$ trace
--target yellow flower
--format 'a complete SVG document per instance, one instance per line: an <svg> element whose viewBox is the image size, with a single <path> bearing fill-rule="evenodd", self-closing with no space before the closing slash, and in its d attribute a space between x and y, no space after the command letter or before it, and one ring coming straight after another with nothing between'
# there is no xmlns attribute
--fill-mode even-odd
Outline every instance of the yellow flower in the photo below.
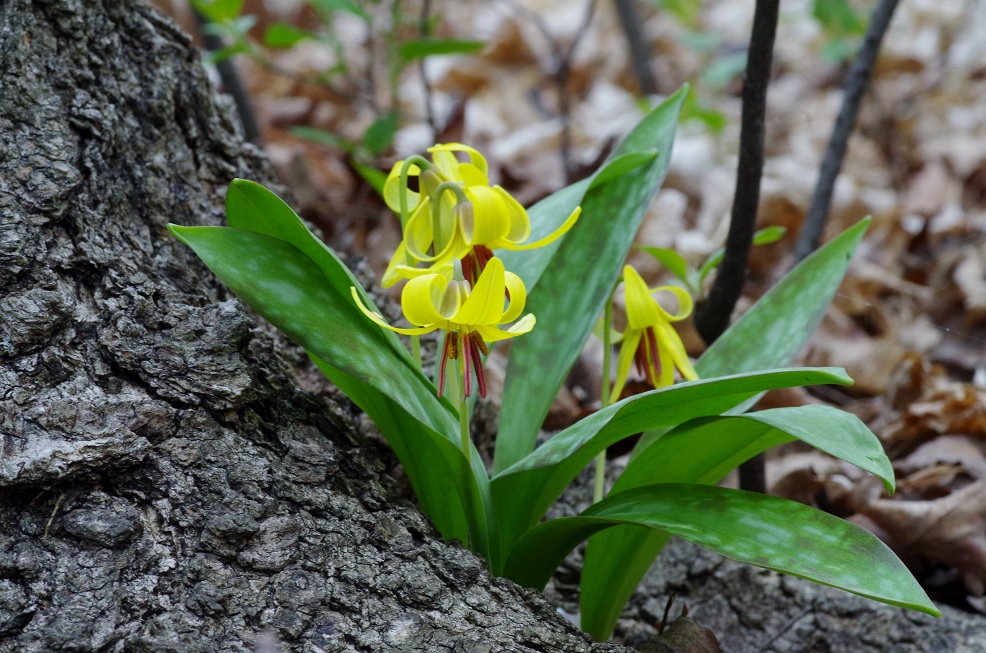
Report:
<svg viewBox="0 0 986 653"><path fill-rule="evenodd" d="M460 350L463 356L464 392L467 397L471 392L471 368L475 368L480 394L485 397L486 389L481 356L488 353L486 343L512 338L530 331L535 324L535 316L528 314L506 329L499 327L518 319L526 304L526 289L519 276L505 271L501 259L491 258L474 286L467 281L450 279L449 266L441 272L425 274L411 279L403 290L401 301L404 317L415 327L401 328L390 326L381 316L363 305L354 286L351 291L359 309L370 319L380 326L402 334L415 336L441 329L446 333L439 370L438 396L443 394L445 381L445 360L458 359ZM509 298L505 308L505 296Z"/></svg>
<svg viewBox="0 0 986 653"><path fill-rule="evenodd" d="M440 265L458 259L463 260L463 270L467 280L473 280L492 255L492 249L526 250L546 246L568 231L578 218L581 209L577 208L557 230L542 239L528 243L531 232L530 218L523 206L498 185L490 187L487 175L488 166L484 157L473 148L457 143L452 143L429 148L434 165L423 172L416 163L408 167L408 178L418 177L419 193L401 184L400 175L405 163L401 160L395 164L384 185L384 198L390 208L400 214L403 207L408 211L404 232L404 237L382 279L382 285L387 288L402 278L411 278L423 273L416 268L418 263ZM455 157L455 152L466 152L469 157L469 162L461 162ZM401 208L402 195L407 203Z"/></svg>
<svg viewBox="0 0 986 653"><path fill-rule="evenodd" d="M618 400L628 377L631 361L635 362L638 372L644 373L649 382L656 388L672 385L674 378L674 369L677 368L686 380L696 380L698 376L691 364L680 338L670 323L686 319L694 307L691 297L684 289L673 286L665 286L649 289L644 281L632 266L626 265L623 274L628 325L625 333L613 342L623 341L618 358L616 380L611 396L610 402ZM664 310L653 297L653 293L663 291L675 294L678 301L678 311L673 315Z"/></svg>

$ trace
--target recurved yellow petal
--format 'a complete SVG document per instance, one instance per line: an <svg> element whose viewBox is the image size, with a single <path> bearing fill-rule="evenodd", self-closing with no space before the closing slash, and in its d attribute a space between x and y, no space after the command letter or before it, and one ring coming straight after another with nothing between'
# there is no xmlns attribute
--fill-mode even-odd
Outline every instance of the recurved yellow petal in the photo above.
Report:
<svg viewBox="0 0 986 653"><path fill-rule="evenodd" d="M668 353L674 364L686 380L697 380L699 376L690 362L686 351L679 335L670 324L664 323L655 326L656 334L659 345L662 349Z"/></svg>
<svg viewBox="0 0 986 653"><path fill-rule="evenodd" d="M400 213L400 176L404 161L402 160L395 163L391 171L385 181L383 188L383 197L388 207L396 213ZM417 192L408 189L406 190L407 200L407 209L412 212L418 205L421 200L421 195ZM420 176L420 168L416 165L412 164L408 170L408 178Z"/></svg>
<svg viewBox="0 0 986 653"><path fill-rule="evenodd" d="M498 246L506 249L519 250L527 250L539 248L549 244L553 242L566 233L572 228L578 219L581 213L581 207L577 207L561 226L549 235L532 243L522 244L503 244Z"/></svg>
<svg viewBox="0 0 986 653"><path fill-rule="evenodd" d="M402 310L406 319L411 323L420 326L431 325L448 320L447 316L441 314L439 310L449 282L444 276L436 274L428 274L410 279L402 292L401 297Z"/></svg>
<svg viewBox="0 0 986 653"><path fill-rule="evenodd" d="M464 152L468 154L470 160L469 163L485 177L488 173L488 165L486 159L475 149L469 146L459 143L448 143L436 145L427 150L431 153L445 153ZM453 154L452 156L456 163L458 163ZM482 182L485 184L489 182Z"/></svg>
<svg viewBox="0 0 986 653"><path fill-rule="evenodd" d="M509 303L506 311L501 318L501 323L508 323L513 321L518 318L525 308L527 295L525 286L519 276L507 270L504 275L504 280L507 291L509 295Z"/></svg>
<svg viewBox="0 0 986 653"><path fill-rule="evenodd" d="M512 338L530 332L536 324L536 317L532 314L528 314L507 329L502 329L493 325L478 326L475 330L479 332L484 341L488 343Z"/></svg>
<svg viewBox="0 0 986 653"><path fill-rule="evenodd" d="M351 294L359 310L371 320L378 325L389 330L406 335L421 335L436 330L439 326L433 325L417 328L400 328L391 326L383 319L381 315L367 308L362 302L355 287L351 287Z"/></svg>

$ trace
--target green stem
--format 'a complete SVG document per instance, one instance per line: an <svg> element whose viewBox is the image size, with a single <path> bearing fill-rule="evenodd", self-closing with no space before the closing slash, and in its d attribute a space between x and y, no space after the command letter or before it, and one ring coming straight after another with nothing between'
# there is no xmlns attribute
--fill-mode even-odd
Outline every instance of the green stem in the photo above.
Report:
<svg viewBox="0 0 986 653"><path fill-rule="evenodd" d="M613 296L618 285L618 282L610 292L605 305L603 320L603 361L601 379L601 395L600 399L601 409L606 408L610 403L611 385L610 370L611 362L612 308ZM606 451L605 449L596 456L595 463L595 473L593 497L594 503L602 500L605 488L605 475Z"/></svg>
<svg viewBox="0 0 986 653"><path fill-rule="evenodd" d="M421 351L420 336L413 335L410 336L411 346L411 351L413 358L419 369L422 368L422 356Z"/></svg>
<svg viewBox="0 0 986 653"><path fill-rule="evenodd" d="M470 469L472 465L471 456L472 445L470 427L470 414L468 397L465 396L465 369L464 365L466 353L463 347L459 354L459 369L460 389L459 412L460 434L460 447L466 459L467 465Z"/></svg>

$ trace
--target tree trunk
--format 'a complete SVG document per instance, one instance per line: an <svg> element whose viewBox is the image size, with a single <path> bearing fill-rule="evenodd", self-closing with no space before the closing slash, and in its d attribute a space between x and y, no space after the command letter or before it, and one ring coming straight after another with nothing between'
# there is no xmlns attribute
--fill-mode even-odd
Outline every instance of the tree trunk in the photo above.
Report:
<svg viewBox="0 0 986 653"><path fill-rule="evenodd" d="M481 561L457 545L441 542L430 525L394 488L354 406L330 394L296 349L246 311L185 247L169 236L164 224L221 224L221 193L234 176L271 183L271 172L261 153L238 135L228 102L214 97L190 40L169 21L135 0L0 0L0 396L0 652L7 652L458 651L619 651L621 647L593 645L536 594L487 574Z"/></svg>

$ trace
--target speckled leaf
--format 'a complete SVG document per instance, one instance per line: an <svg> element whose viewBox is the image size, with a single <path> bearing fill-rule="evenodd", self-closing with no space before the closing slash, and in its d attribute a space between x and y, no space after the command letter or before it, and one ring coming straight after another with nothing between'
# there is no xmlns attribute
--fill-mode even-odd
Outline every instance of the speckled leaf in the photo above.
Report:
<svg viewBox="0 0 986 653"><path fill-rule="evenodd" d="M532 289L532 280L523 268L515 268L530 288L527 309L537 317L537 327L529 334L512 342L502 402L502 409L496 445L494 471L505 470L533 450L538 432L558 389L582 348L600 314L645 212L661 184L668 167L679 110L688 90L682 88L653 111L630 133L611 158L657 150L658 156L652 163L640 166L589 190L582 201L582 216L558 246L544 252L522 252L527 256L536 255L542 264L550 258Z"/></svg>
<svg viewBox="0 0 986 653"><path fill-rule="evenodd" d="M709 377L761 369L770 369L788 364L799 352L821 321L848 268L852 255L871 221L867 218L848 229L808 257L765 294L712 344L694 366L701 377Z"/></svg>
<svg viewBox="0 0 986 653"><path fill-rule="evenodd" d="M507 554L518 537L539 522L546 510L577 475L598 453L621 439L648 429L674 426L695 418L718 415L762 391L778 388L820 384L847 384L852 382L842 370L831 368L796 368L755 373L684 383L627 398L584 419L555 435L535 451L510 468L494 476L492 483L493 507L501 543L500 550Z"/></svg>
<svg viewBox="0 0 986 653"><path fill-rule="evenodd" d="M642 487L610 496L575 517L557 519L536 527L523 536L510 555L504 575L526 586L542 588L563 558L579 543L604 528L624 524L643 526L676 535L738 561L778 571L842 589L878 601L935 615L940 614L915 579L889 548L865 529L826 513L795 502L759 494L704 485L669 483Z"/></svg>
<svg viewBox="0 0 986 653"><path fill-rule="evenodd" d="M788 365L800 351L819 325L848 268L851 259L870 222L868 218L848 229L808 257L765 294L715 341L694 365L700 377L707 378L747 371L770 369ZM634 451L640 451L660 436L661 432L649 432L642 437ZM759 396L754 396L733 409L731 413L743 413L755 404Z"/></svg>
<svg viewBox="0 0 986 653"><path fill-rule="evenodd" d="M894 489L893 469L878 439L856 416L828 406L803 406L762 411L746 415L699 418L674 428L633 458L610 491L610 495L654 483L692 483L715 484L739 464L771 447L798 439L881 477L889 493ZM582 628L600 639L608 639L624 605L629 600L641 579L669 538L666 532L635 526L617 526L594 535L590 540L584 558L580 595Z"/></svg>

